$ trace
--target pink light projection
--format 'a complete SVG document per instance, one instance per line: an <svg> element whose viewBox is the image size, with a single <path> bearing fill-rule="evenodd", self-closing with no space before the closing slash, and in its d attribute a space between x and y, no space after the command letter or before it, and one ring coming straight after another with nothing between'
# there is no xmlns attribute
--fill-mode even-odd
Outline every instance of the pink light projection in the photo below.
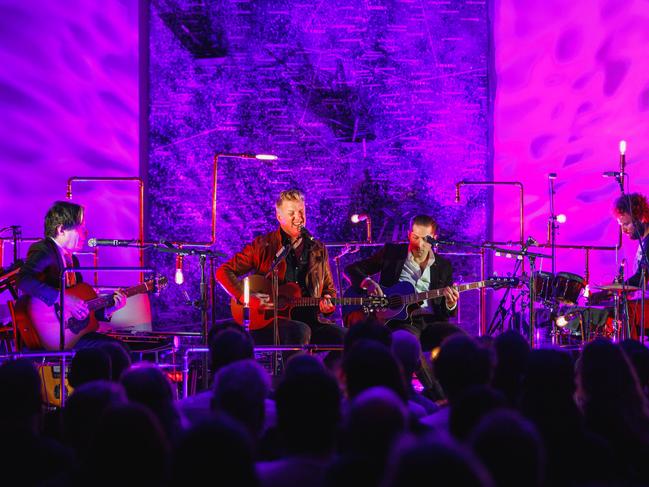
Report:
<svg viewBox="0 0 649 487"><path fill-rule="evenodd" d="M21 225L23 237L42 237L44 214L52 202L66 197L66 180L73 176L135 176L139 175L138 144L139 101L138 96L138 1L106 2L95 0L72 0L64 2L25 2L18 0L4 0L0 20L0 103L2 107L2 135L0 142L0 226ZM137 238L137 191L126 184L94 185L78 184L72 200L87 205L90 236L122 238ZM136 256L111 254L110 249L102 253L102 265L136 264ZM3 266L12 263L13 245L4 243ZM5 297L0 295L0 318L6 314ZM25 255L29 244L22 243L19 254Z"/></svg>
<svg viewBox="0 0 649 487"><path fill-rule="evenodd" d="M567 221L559 226L557 244L615 246L618 240L618 226L611 213L612 202L620 193L614 179L604 179L601 172L619 170L619 140L627 140L627 167L629 188L633 192L649 193L649 175L647 169L649 154L649 80L646 75L649 58L649 3L634 1L551 0L544 2L529 0L497 0L495 6L494 40L497 83L494 112L494 180L521 180L525 189L525 233L545 243L549 216L548 173L557 172L555 212L566 214ZM494 240L518 240L518 196L514 189L501 189L494 193ZM592 252L590 263L590 283L610 282L617 271L615 252ZM558 250L557 270L585 275L585 252L572 250ZM625 238L620 256L632 259L637 245ZM495 258L494 267L502 271L511 269L513 263ZM542 263L543 270L550 270L550 261Z"/></svg>

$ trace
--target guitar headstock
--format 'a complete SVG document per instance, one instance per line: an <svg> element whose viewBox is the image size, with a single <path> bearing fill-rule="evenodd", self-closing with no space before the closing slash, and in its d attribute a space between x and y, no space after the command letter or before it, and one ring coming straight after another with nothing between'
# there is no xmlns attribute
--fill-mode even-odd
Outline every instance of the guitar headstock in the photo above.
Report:
<svg viewBox="0 0 649 487"><path fill-rule="evenodd" d="M363 303L362 308L365 313L369 313L384 310L388 308L389 304L388 298L385 296L368 296L363 298Z"/></svg>
<svg viewBox="0 0 649 487"><path fill-rule="evenodd" d="M496 289L504 288L509 287L517 287L521 284L519 278L515 277L507 277L493 276L486 281L487 286Z"/></svg>

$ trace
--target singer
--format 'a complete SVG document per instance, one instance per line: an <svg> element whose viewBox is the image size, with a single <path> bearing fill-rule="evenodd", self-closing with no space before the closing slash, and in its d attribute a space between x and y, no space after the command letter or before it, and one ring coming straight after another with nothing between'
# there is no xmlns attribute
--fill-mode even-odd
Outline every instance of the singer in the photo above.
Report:
<svg viewBox="0 0 649 487"><path fill-rule="evenodd" d="M326 247L312 236L306 229L305 199L303 193L295 189L281 192L276 202L276 215L280 228L258 237L216 270L216 279L231 296L243 303L243 286L238 278L251 272L264 276L268 273L275 258L287 244L290 248L285 259L277 266L280 284L291 282L299 284L303 297L322 297L318 308L294 308L291 313L291 320L280 320L279 325L280 340L282 344L342 344L345 330L331 323L324 323L318 319L318 311L327 316L336 310L330 300L336 293L329 265ZM259 344L273 344L273 329L271 325L251 332L255 342ZM250 308L260 307L272 310L271 296L250 291Z"/></svg>
<svg viewBox="0 0 649 487"><path fill-rule="evenodd" d="M45 238L31 245L24 265L18 274L17 287L23 295L29 295L42 301L49 306L53 306L59 301L60 275L64 268L79 267L79 261L72 253L82 250L87 234L83 207L67 201L57 201L48 211L45 218ZM89 311L85 301L70 295L65 302L65 309L70 311L75 318L82 320L88 316ZM95 311L95 316L100 321L108 321L113 313L126 304L126 295L120 291L114 293L115 306ZM74 348L83 348L94 345L95 341L114 341L108 337L94 333L89 333L81 338ZM66 288L82 281L81 273L66 273Z"/></svg>
<svg viewBox="0 0 649 487"><path fill-rule="evenodd" d="M649 249L649 206L646 197L638 193L632 193L630 194L621 196L616 199L613 212L622 231L626 235L631 239L639 241L638 247L635 259L635 272L626 282L627 285L639 287L641 283L641 269L644 264L647 277L649 274L647 267L649 263L647 254Z"/></svg>

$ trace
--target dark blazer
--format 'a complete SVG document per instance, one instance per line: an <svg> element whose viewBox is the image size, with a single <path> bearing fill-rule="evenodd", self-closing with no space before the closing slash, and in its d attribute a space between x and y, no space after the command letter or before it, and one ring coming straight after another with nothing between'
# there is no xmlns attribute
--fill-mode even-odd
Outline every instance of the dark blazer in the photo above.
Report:
<svg viewBox="0 0 649 487"><path fill-rule="evenodd" d="M345 273L350 279L354 287L358 289L363 279L380 273L379 284L384 287L390 287L398 283L404 265L408 255L408 244L393 244L387 243L380 250L368 258L349 265L345 267ZM438 289L453 285L452 267L450 261L436 253L435 260L430 269L430 284L429 289ZM444 298L432 300L431 306L433 313L441 320L446 320L457 312L457 306L452 312L446 309Z"/></svg>
<svg viewBox="0 0 649 487"><path fill-rule="evenodd" d="M57 302L59 297L61 271L65 266L57 245L52 239L47 238L30 245L26 260L17 277L17 287L22 293L39 299L50 306ZM73 265L78 267L78 259L73 255ZM81 282L81 275L77 273L77 282Z"/></svg>

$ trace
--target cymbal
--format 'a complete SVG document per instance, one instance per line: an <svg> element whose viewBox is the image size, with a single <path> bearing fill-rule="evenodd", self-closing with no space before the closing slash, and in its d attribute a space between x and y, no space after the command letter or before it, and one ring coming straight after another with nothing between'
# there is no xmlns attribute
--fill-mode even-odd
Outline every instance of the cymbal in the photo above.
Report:
<svg viewBox="0 0 649 487"><path fill-rule="evenodd" d="M594 288L606 291L615 291L634 292L640 290L640 288L635 286L620 284L622 283L611 283L613 284L595 285L593 286Z"/></svg>

